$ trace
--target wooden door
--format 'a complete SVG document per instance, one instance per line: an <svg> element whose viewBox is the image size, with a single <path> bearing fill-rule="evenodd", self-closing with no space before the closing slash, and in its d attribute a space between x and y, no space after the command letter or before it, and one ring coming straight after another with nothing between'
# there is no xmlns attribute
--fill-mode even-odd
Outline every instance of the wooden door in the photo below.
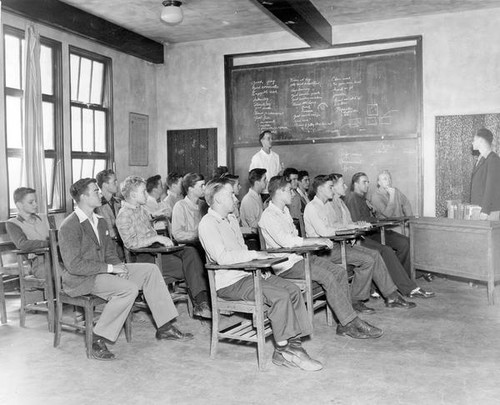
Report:
<svg viewBox="0 0 500 405"><path fill-rule="evenodd" d="M204 129L172 130L167 131L168 165L168 173L175 172L182 174L192 172L202 173L206 179L210 179L214 170L217 166L217 128L206 128Z"/></svg>

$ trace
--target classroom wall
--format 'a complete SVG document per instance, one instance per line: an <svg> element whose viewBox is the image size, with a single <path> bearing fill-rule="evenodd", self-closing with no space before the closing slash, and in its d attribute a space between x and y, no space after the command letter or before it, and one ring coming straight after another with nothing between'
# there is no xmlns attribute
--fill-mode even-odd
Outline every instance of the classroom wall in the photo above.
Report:
<svg viewBox="0 0 500 405"><path fill-rule="evenodd" d="M333 27L333 43L348 43L369 40L418 35L423 35L423 130L422 134L423 190L423 214L433 216L435 212L435 174L434 129L436 115L488 113L500 112L500 87L498 83L500 75L500 48L496 45L500 40L498 25L500 18L500 8L390 20ZM167 129L181 129L203 127L218 127L219 164L226 164L224 76L224 54L229 54L303 47L303 43L289 33L260 35L221 40L214 40L170 46L166 50L166 65L158 68L158 132L163 138ZM159 171L166 174L167 162L159 159ZM160 139L158 154L166 147L166 139Z"/></svg>
<svg viewBox="0 0 500 405"><path fill-rule="evenodd" d="M64 133L69 135L70 129L69 84L69 71L67 67L69 63L68 45L79 47L111 58L113 73L113 120L116 170L120 180L130 174L146 176L156 173L158 165L156 149L158 144L157 119L156 66L137 58L111 49L97 43L69 33L53 29L43 25L37 24L40 35L54 39L62 43L62 52L63 72L67 73L63 80L63 91L65 98L63 104ZM129 112L145 114L149 116L149 166L129 166L129 151L128 147L129 139ZM26 20L15 15L3 12L1 18L2 23L25 30ZM69 142L65 142L66 179L71 182L70 163L70 147ZM7 198L0 198L0 219L7 218ZM0 87L1 112L3 116L3 83ZM0 125L0 140L4 140L4 125ZM1 194L6 195L6 184L1 187ZM2 55L4 50L0 48ZM68 209L72 209L69 204Z"/></svg>

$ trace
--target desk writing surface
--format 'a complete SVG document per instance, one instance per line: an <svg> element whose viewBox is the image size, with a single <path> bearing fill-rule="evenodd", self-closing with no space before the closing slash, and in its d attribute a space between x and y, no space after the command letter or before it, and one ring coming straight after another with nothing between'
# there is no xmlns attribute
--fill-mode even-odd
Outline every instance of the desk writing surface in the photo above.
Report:
<svg viewBox="0 0 500 405"><path fill-rule="evenodd" d="M276 264L284 262L288 260L288 258L277 258L271 257L273 258L260 259L256 259L251 261L239 263L225 265L221 265L214 263L207 263L206 266L207 269L259 269L268 268Z"/></svg>

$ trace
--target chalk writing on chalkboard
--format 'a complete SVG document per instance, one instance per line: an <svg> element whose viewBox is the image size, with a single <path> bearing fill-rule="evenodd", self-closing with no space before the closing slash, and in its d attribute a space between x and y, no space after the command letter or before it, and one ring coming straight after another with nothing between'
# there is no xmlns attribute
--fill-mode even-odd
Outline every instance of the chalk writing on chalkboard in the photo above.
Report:
<svg viewBox="0 0 500 405"><path fill-rule="evenodd" d="M242 146L256 143L257 135L264 130L273 131L275 142L313 142L317 140L346 139L354 137L371 138L417 136L419 117L419 93L417 89L417 67L415 46L395 49L348 55L231 67L229 97L230 118L229 127L235 146Z"/></svg>

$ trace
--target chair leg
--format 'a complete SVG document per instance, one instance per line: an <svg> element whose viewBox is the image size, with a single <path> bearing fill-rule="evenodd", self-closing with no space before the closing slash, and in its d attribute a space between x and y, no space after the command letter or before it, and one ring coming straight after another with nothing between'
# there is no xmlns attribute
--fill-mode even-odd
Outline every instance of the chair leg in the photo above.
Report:
<svg viewBox="0 0 500 405"><path fill-rule="evenodd" d="M94 309L92 305L88 304L85 307L85 339L87 358L92 359L92 351L93 329L93 321Z"/></svg>
<svg viewBox="0 0 500 405"><path fill-rule="evenodd" d="M334 324L334 320L332 311L328 305L327 303L326 308L326 322L327 326L333 326Z"/></svg>
<svg viewBox="0 0 500 405"><path fill-rule="evenodd" d="M55 312L55 323L54 330L55 328L54 339L54 347L57 347L60 343L61 331L61 327L63 312L63 306L62 302L58 301L57 303L56 301Z"/></svg>
<svg viewBox="0 0 500 405"><path fill-rule="evenodd" d="M48 314L47 313L48 319L48 328L49 332L54 332L55 316L55 306L54 301L55 303L54 297L53 290L49 288L46 285L45 290L45 298L46 298Z"/></svg>
<svg viewBox="0 0 500 405"><path fill-rule="evenodd" d="M20 273L19 281L20 285L20 317L19 321L20 323L20 327L25 327L26 309L25 311L26 303L26 288L23 279L23 271L21 268Z"/></svg>
<svg viewBox="0 0 500 405"><path fill-rule="evenodd" d="M126 338L126 340L129 344L132 340L132 323L133 311L131 310L128 315L124 325L125 334Z"/></svg>
<svg viewBox="0 0 500 405"><path fill-rule="evenodd" d="M187 304L188 314L190 318L193 318L193 303L191 298L188 293L187 296Z"/></svg>
<svg viewBox="0 0 500 405"><path fill-rule="evenodd" d="M263 314L259 308L257 308L256 318L257 338L257 346L258 366L259 370L264 370L265 366L264 361L264 350L265 344L264 323L264 319Z"/></svg>
<svg viewBox="0 0 500 405"><path fill-rule="evenodd" d="M219 324L220 318L220 314L217 308L212 308L212 335L211 339L210 356L211 359L215 359L216 354L217 350L218 340Z"/></svg>
<svg viewBox="0 0 500 405"><path fill-rule="evenodd" d="M4 275L0 274L0 315L1 323L3 324L7 323L7 319L6 304L4 286L3 280L3 276Z"/></svg>

